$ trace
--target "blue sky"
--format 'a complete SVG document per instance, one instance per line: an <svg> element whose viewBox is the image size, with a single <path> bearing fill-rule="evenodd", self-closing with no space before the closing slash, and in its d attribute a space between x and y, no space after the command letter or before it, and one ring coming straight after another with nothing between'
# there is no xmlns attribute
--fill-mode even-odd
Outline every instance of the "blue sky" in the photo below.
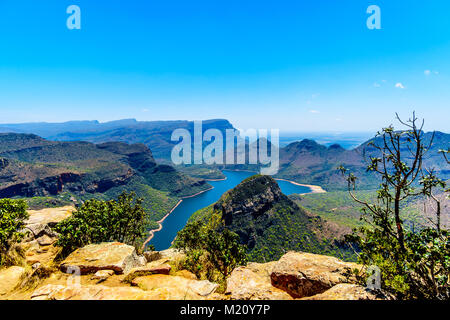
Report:
<svg viewBox="0 0 450 320"><path fill-rule="evenodd" d="M159 0L112 0L104 1L82 0L0 0L0 123L39 121L94 120L106 121L127 118L150 120L225 118L240 128L276 128L301 131L372 131L393 122L395 110L406 117L414 110L427 120L427 128L449 132L450 78L450 0L415 1L347 0L336 1L236 0ZM66 26L66 7L76 3L81 9L81 30L68 30ZM381 8L381 30L368 30L366 8L373 3Z"/></svg>

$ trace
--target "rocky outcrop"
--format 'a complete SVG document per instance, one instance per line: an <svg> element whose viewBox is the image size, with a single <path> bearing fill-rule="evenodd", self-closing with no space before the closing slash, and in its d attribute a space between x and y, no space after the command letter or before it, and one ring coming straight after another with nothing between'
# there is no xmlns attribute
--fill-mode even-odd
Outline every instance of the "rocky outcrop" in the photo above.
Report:
<svg viewBox="0 0 450 320"><path fill-rule="evenodd" d="M383 299L372 291L359 285L342 283L336 285L324 292L319 294L308 297L302 298L302 300L378 300Z"/></svg>
<svg viewBox="0 0 450 320"><path fill-rule="evenodd" d="M17 266L13 266L6 269L0 270L0 300L4 296L11 292L19 286L27 274L25 268Z"/></svg>
<svg viewBox="0 0 450 320"><path fill-rule="evenodd" d="M159 300L163 295L159 292L147 292L138 288L128 287L110 287L99 285L77 286L54 285L50 284L36 290L31 296L31 300Z"/></svg>
<svg viewBox="0 0 450 320"><path fill-rule="evenodd" d="M206 280L198 281L200 280L191 280L184 277L157 274L143 277L139 277L133 280L132 284L146 291L153 291L162 292L166 295L168 299L196 299L194 300L205 298L213 294L218 287L218 284L213 283Z"/></svg>
<svg viewBox="0 0 450 320"><path fill-rule="evenodd" d="M58 223L65 219L69 218L76 209L72 206L64 206L66 207L54 208L48 208L40 210L28 210L29 218L24 222L28 226L41 225L45 226L54 227Z"/></svg>
<svg viewBox="0 0 450 320"><path fill-rule="evenodd" d="M156 274L160 274L169 275L171 269L171 265L167 264L168 260L165 259L159 260L147 263L145 266L134 268L129 271L123 281L126 282L130 282L133 280L138 277L151 275Z"/></svg>
<svg viewBox="0 0 450 320"><path fill-rule="evenodd" d="M272 268L275 262L263 264L257 263L251 263L244 267L239 267L235 269L227 280L227 284L226 295L229 295L231 299L236 300L292 300L292 298L289 294L282 290L272 286L270 276Z"/></svg>
<svg viewBox="0 0 450 320"><path fill-rule="evenodd" d="M94 273L100 270L112 270L119 274L126 273L133 268L145 265L146 261L144 257L140 257L138 256L134 247L121 243L115 242L111 243L92 244L76 250L72 253L61 263L60 267L63 272L73 273L78 271L82 274Z"/></svg>
<svg viewBox="0 0 450 320"><path fill-rule="evenodd" d="M198 280L196 276L187 270L176 270L185 253L172 249L146 254L149 259L158 259L149 262L143 257L137 255L134 247L119 243L102 243L89 245L77 250L67 257L60 265L61 271L46 267L46 261L37 259L28 273L26 268L16 267L0 270L0 299L67 300L214 300L222 299L241 300L364 300L387 299L386 295L373 292L355 283L354 279L347 275L347 270L362 267L358 264L345 262L333 257L299 252L288 252L280 260L266 263L252 263L236 268L226 280L225 295L217 293L219 284L204 280ZM27 289L26 283L31 278L34 285L33 290ZM36 239L30 243L40 248ZM51 244L48 248L58 249ZM54 251L47 254L54 256ZM34 257L43 258L42 254Z"/></svg>
<svg viewBox="0 0 450 320"><path fill-rule="evenodd" d="M362 268L359 264L345 262L333 257L307 253L289 252L282 257L279 261L274 264L271 274L271 281L273 286L281 289L287 292L294 298L300 298L322 293L338 284L350 281L346 275L349 270Z"/></svg>

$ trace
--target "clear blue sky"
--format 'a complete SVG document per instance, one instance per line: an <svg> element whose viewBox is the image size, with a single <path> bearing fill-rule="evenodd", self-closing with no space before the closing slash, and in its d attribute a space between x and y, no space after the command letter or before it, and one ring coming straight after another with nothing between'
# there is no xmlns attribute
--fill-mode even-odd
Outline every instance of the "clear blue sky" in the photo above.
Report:
<svg viewBox="0 0 450 320"><path fill-rule="evenodd" d="M265 0L146 0L112 0L104 1L82 0L0 0L0 123L37 121L96 120L105 121L126 118L146 120L227 118L240 128L275 128L304 131L371 131L390 123L396 110L406 117L413 109L427 120L427 128L448 131L450 102L450 0L413 1L393 0L311 0L307 1ZM67 30L66 25L66 9L71 3L81 7L82 30ZM366 26L367 8L371 3L381 7L382 30L368 30Z"/></svg>

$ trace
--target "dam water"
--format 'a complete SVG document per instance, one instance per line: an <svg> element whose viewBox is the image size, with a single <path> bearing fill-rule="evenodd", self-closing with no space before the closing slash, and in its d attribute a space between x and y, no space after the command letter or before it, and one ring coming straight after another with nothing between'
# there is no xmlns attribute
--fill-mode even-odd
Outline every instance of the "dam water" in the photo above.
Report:
<svg viewBox="0 0 450 320"><path fill-rule="evenodd" d="M222 194L238 185L243 180L255 174L254 172L238 171L222 171L226 177L226 180L216 181L208 181L214 188L210 190L193 197L184 199L172 213L166 218L162 224L162 230L155 233L153 238L149 243L150 245L154 245L156 250L164 250L170 247L172 242L178 233L186 224L191 215L198 210L208 206L218 201ZM308 193L311 192L310 188L303 186L296 185L287 181L277 181L283 193L287 195L294 194Z"/></svg>

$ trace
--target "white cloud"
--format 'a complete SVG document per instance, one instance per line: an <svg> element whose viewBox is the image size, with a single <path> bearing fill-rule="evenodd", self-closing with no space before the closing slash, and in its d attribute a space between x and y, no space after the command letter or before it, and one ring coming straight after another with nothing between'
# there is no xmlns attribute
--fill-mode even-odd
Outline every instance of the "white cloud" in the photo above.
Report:
<svg viewBox="0 0 450 320"><path fill-rule="evenodd" d="M149 112L149 109L145 108L144 108L140 111L145 112Z"/></svg>
<svg viewBox="0 0 450 320"><path fill-rule="evenodd" d="M405 87L402 83L398 82L400 83L396 83L395 86L396 88L405 89Z"/></svg>
<svg viewBox="0 0 450 320"><path fill-rule="evenodd" d="M438 75L439 73L438 71L426 70L425 69L424 74L427 76L429 76L433 74Z"/></svg>
<svg viewBox="0 0 450 320"><path fill-rule="evenodd" d="M308 112L316 114L321 112L320 111L316 110L311 110Z"/></svg>
<svg viewBox="0 0 450 320"><path fill-rule="evenodd" d="M376 82L372 85L376 88L378 88L382 86L378 83Z"/></svg>

